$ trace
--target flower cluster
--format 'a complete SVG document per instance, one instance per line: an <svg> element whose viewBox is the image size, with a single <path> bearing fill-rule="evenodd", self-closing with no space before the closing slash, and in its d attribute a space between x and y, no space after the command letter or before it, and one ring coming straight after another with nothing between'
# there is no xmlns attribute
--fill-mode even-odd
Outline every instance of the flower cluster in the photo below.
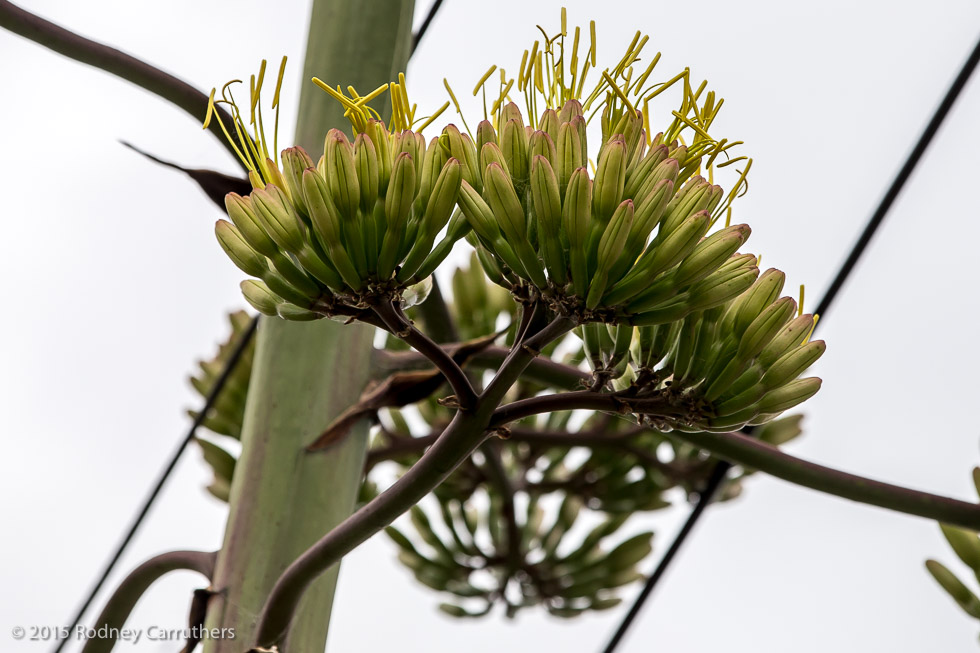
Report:
<svg viewBox="0 0 980 653"><path fill-rule="evenodd" d="M692 313L722 304L749 288L759 271L730 259L751 233L747 225L729 225L705 237L721 216L730 215L731 203L743 188L752 161L742 157L721 161L738 142L713 139L708 132L723 102L703 84L694 89L687 69L666 82L647 84L660 56L656 55L638 75L633 73L647 39L638 34L617 65L604 71L590 94L582 89L597 56L593 24L591 45L579 64L580 29L576 28L570 55L565 46L567 31L563 23L562 32L526 50L516 81L501 70L500 95L476 130L475 150L467 156L479 164L465 176L458 204L474 230L468 238L477 248L489 276L521 296L540 296L552 302L556 311L576 316L579 320L642 325L670 323ZM650 102L675 85L682 93L681 103L664 132L650 134ZM731 193L712 183L715 170L742 161L746 164ZM601 136L597 150L589 151L589 123L600 115ZM517 104L506 101L513 88L523 94L529 125ZM494 66L476 87L483 93Z"/></svg>
<svg viewBox="0 0 980 653"><path fill-rule="evenodd" d="M414 107L394 117L391 131L366 102L388 91L396 107L407 107L404 83L385 85L362 98L351 88L352 98L321 83L322 87L344 103L356 132L353 143L342 130L330 129L325 138L324 153L316 163L302 147L291 147L281 153L281 168L270 158L261 125L260 80L252 82L253 133L249 134L226 86L225 102L232 107L238 141L246 144L239 152L249 169L253 190L246 198L231 192L225 201L230 222L219 220L215 229L222 248L240 269L259 280L243 281L242 288L248 302L262 313L299 321L360 310L378 298L405 300L406 289L427 279L469 227L462 218L452 219L462 178L461 163L439 142L461 138L451 127L427 144L420 131L409 130L414 120ZM439 244L435 240L448 225L448 233Z"/></svg>

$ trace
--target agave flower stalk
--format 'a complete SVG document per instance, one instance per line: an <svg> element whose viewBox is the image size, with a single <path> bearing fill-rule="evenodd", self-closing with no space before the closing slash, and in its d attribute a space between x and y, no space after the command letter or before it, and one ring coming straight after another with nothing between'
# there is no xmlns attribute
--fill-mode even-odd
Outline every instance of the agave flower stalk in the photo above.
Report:
<svg viewBox="0 0 980 653"><path fill-rule="evenodd" d="M321 429L355 401L369 378L372 330L362 325L342 325L329 320L301 323L272 318L261 319L241 438L242 450L231 485L228 522L212 585L217 592L208 604L207 628L235 628L236 639L209 639L204 642L205 653L238 653L247 648L255 628L255 618L280 572L319 536L344 520L353 509L360 486L367 442L366 425L357 424L346 439L328 451L311 454L304 449ZM392 71L404 68L409 53L413 2L360 2L356 7L348 3L318 0L313 5L304 76L344 77L353 83L372 88L391 78ZM313 583L301 607L295 612L289 632L290 651L324 650L338 567L334 569ZM329 129L344 124L343 112L334 101L324 108L317 104L321 91L302 92L297 130L299 144L311 150ZM306 280L311 276L277 246L269 271L279 262L293 277L298 269ZM275 273L287 277L278 267Z"/></svg>

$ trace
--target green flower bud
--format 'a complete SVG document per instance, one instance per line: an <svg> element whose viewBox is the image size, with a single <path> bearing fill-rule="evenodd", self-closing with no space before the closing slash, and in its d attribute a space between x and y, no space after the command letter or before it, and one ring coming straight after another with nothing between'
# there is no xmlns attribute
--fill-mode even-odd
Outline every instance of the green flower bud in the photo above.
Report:
<svg viewBox="0 0 980 653"><path fill-rule="evenodd" d="M368 215L372 213L379 196L379 164L377 151L371 138L363 132L356 136L354 144L354 158L360 194L359 206L362 212Z"/></svg>
<svg viewBox="0 0 980 653"><path fill-rule="evenodd" d="M581 146L581 142L574 128L567 122L562 122L559 127L556 144L557 160L557 173L562 194L567 199L566 190L575 171L583 166L584 154Z"/></svg>
<svg viewBox="0 0 980 653"><path fill-rule="evenodd" d="M269 236L263 228L253 209L249 198L244 198L235 193L228 193L225 198L225 206L229 217L249 245L264 256L271 258L280 254L279 247Z"/></svg>
<svg viewBox="0 0 980 653"><path fill-rule="evenodd" d="M436 181L448 159L443 149L438 146L438 140L434 137L425 151L425 156L421 170L421 176L418 182L418 192L415 198L415 211L419 216L424 212Z"/></svg>
<svg viewBox="0 0 980 653"><path fill-rule="evenodd" d="M584 298L588 284L588 274L585 248L589 234L589 220L591 212L592 184L586 169L581 167L574 170L568 179L567 190L564 194L564 202L562 212L562 225L568 241L572 283L575 294ZM559 161L562 157L559 152Z"/></svg>
<svg viewBox="0 0 980 653"><path fill-rule="evenodd" d="M796 303L792 298L783 297L764 309L745 331L740 340L737 354L738 358L744 361L748 361L759 355L765 346L777 335L796 312Z"/></svg>
<svg viewBox="0 0 980 653"><path fill-rule="evenodd" d="M612 216L599 242L597 256L597 269L590 285L586 304L587 308L593 309L598 306L609 282L609 272L624 249L629 232L632 226L634 211L632 200L627 199L620 204Z"/></svg>
<svg viewBox="0 0 980 653"><path fill-rule="evenodd" d="M746 225L741 225L733 225L715 233L701 241L687 257L680 263L674 275L675 282L679 285L684 285L696 282L704 278L716 270L735 253L738 248L746 241L752 230Z"/></svg>
<svg viewBox="0 0 980 653"><path fill-rule="evenodd" d="M563 104L558 115L558 124L570 122L574 117L581 117L585 114L581 103L575 99L570 99Z"/></svg>
<svg viewBox="0 0 980 653"><path fill-rule="evenodd" d="M710 216L706 211L689 217L681 226L659 243L655 240L629 273L612 289L607 298L607 303L614 304L630 301L630 310L641 310L640 307L650 306L652 302L658 302L665 296L670 296L680 288L671 277L651 286L650 280L678 263L693 251L710 225Z"/></svg>
<svg viewBox="0 0 980 653"><path fill-rule="evenodd" d="M651 147L634 167L628 167L624 189L626 196L631 197L641 196L640 188L647 183L652 171L656 169L667 159L669 150L667 146L662 144ZM673 165L679 172L679 167L675 159ZM662 181L658 178L654 183ZM674 176L676 180L676 171Z"/></svg>
<svg viewBox="0 0 980 653"><path fill-rule="evenodd" d="M378 167L378 197L384 195L387 191L387 187L391 174L391 169L393 157L390 151L389 134L383 122L376 120L369 120L367 124L366 135L374 146Z"/></svg>
<svg viewBox="0 0 980 653"><path fill-rule="evenodd" d="M277 316L277 306L285 302L284 300L273 293L264 282L253 280L246 280L241 282L240 287L247 302L261 314L269 316Z"/></svg>
<svg viewBox="0 0 980 653"><path fill-rule="evenodd" d="M492 123L488 120L482 120L477 127L477 138L476 147L478 151L482 151L483 147L488 143L498 144L497 135Z"/></svg>
<svg viewBox="0 0 980 653"><path fill-rule="evenodd" d="M925 564L929 572L966 613L975 618L980 619L980 599L970 590L945 566L934 560L927 560Z"/></svg>
<svg viewBox="0 0 980 653"><path fill-rule="evenodd" d="M770 269L761 275L751 289L732 304L723 320L722 328L726 331L732 331L739 337L756 317L779 297L785 281L785 273L775 269Z"/></svg>
<svg viewBox="0 0 980 653"><path fill-rule="evenodd" d="M558 141L559 126L562 121L559 120L558 115L554 109L546 109L541 115L538 125L538 129L546 133L550 138L553 144Z"/></svg>
<svg viewBox="0 0 980 653"><path fill-rule="evenodd" d="M528 279L538 287L542 288L548 285L539 260L533 250L527 237L526 217L511 181L501 166L492 162L487 168L485 179L484 195L505 238L512 247L524 270Z"/></svg>
<svg viewBox="0 0 980 653"><path fill-rule="evenodd" d="M500 231L491 209L473 186L466 181L464 173L464 179L461 185L459 201L459 205L461 210L473 229L485 243L492 243L500 238Z"/></svg>
<svg viewBox="0 0 980 653"><path fill-rule="evenodd" d="M341 239L341 215L332 200L326 183L317 171L310 169L303 174L303 186L314 230L321 244L326 251L333 265L350 288L356 290L362 287L363 279L356 269Z"/></svg>
<svg viewBox="0 0 980 653"><path fill-rule="evenodd" d="M626 164L626 143L622 140L617 139L607 142L600 153L593 188L593 217L603 223L608 221L613 212L622 200L625 182Z"/></svg>
<svg viewBox="0 0 980 653"><path fill-rule="evenodd" d="M250 276L262 277L269 269L266 259L251 248L242 236L241 232L232 224L224 220L218 220L215 225L215 233L222 248L237 267Z"/></svg>
<svg viewBox="0 0 980 653"><path fill-rule="evenodd" d="M356 171L353 148L344 133L336 129L332 129L328 132L325 142L326 170L325 178L333 200L344 219L354 219L360 202L360 189Z"/></svg>
<svg viewBox="0 0 980 653"><path fill-rule="evenodd" d="M280 318L291 321L313 321L321 317L318 313L305 309L299 307L289 303L283 303L276 306L277 314Z"/></svg>
<svg viewBox="0 0 980 653"><path fill-rule="evenodd" d="M980 570L980 539L976 533L952 526L944 524L939 524L943 534L958 557L968 566L975 571Z"/></svg>
<svg viewBox="0 0 980 653"><path fill-rule="evenodd" d="M761 383L769 390L777 388L796 378L805 371L820 358L826 349L824 341L811 341L800 347L794 349L785 354L774 363L766 372Z"/></svg>
<svg viewBox="0 0 980 653"><path fill-rule="evenodd" d="M780 413L796 406L816 394L822 384L821 379L814 377L810 377L793 381L775 390L768 392L758 405L758 413Z"/></svg>
<svg viewBox="0 0 980 653"><path fill-rule="evenodd" d="M562 214L558 180L547 158L536 154L532 160L530 172L530 187L534 213L540 233L539 246L551 280L561 288L567 283L566 261L560 238L562 218Z"/></svg>
<svg viewBox="0 0 980 653"><path fill-rule="evenodd" d="M758 268L754 266L732 270L720 270L694 285L689 291L691 298L691 304L695 310L702 310L716 306L736 297L750 287L759 275Z"/></svg>
<svg viewBox="0 0 980 653"><path fill-rule="evenodd" d="M527 180L529 174L528 165L528 138L523 125L519 119L520 115L517 111L518 119L508 119L503 125L500 135L500 149L510 175L515 181L520 182ZM516 105L511 104L514 108L516 111Z"/></svg>
<svg viewBox="0 0 980 653"><path fill-rule="evenodd" d="M510 178L510 172L509 167L497 145L493 143L488 143L480 150L480 167L483 172L483 183L487 184L487 168L492 164L497 164L503 171L506 177Z"/></svg>
<svg viewBox="0 0 980 653"><path fill-rule="evenodd" d="M318 297L316 292L297 288L279 272L270 270L263 275L262 279L273 293L281 297L286 301L307 309L312 306L314 300Z"/></svg>
<svg viewBox="0 0 980 653"><path fill-rule="evenodd" d="M528 151L529 149L529 157L532 162L536 156L542 156L546 158L553 171L556 168L558 160L557 151L555 144L550 135L546 131L539 130L533 132L529 138Z"/></svg>
<svg viewBox="0 0 980 653"><path fill-rule="evenodd" d="M636 243L636 250L641 251L649 236L659 222L668 203L673 193L673 183L668 179L663 179L656 183L646 196L640 196L637 202L633 228L631 230L630 241Z"/></svg>
<svg viewBox="0 0 980 653"><path fill-rule="evenodd" d="M268 185L263 189L256 189L251 194L252 206L266 231L281 249L291 253L299 252L304 246L306 241L299 218L284 192L274 185Z"/></svg>
<svg viewBox="0 0 980 653"><path fill-rule="evenodd" d="M384 210L387 221L387 227L379 257L377 268L378 277L382 279L390 278L400 258L402 243L406 232L407 224L414 200L415 184L415 166L411 155L406 152L399 152L393 164L392 177L386 193Z"/></svg>
<svg viewBox="0 0 980 653"><path fill-rule="evenodd" d="M283 150L281 157L283 165L283 175L288 193L289 199L301 216L308 216L309 212L306 206L304 194L302 187L302 174L308 168L314 167L314 163L308 154L302 147L297 146Z"/></svg>
<svg viewBox="0 0 980 653"><path fill-rule="evenodd" d="M709 204L712 198L712 185L700 177L695 177L685 184L666 207L661 227L662 230L669 234L689 216L702 211L709 210Z"/></svg>
<svg viewBox="0 0 980 653"><path fill-rule="evenodd" d="M421 268L425 269L436 266L448 255L452 244L462 236L464 232L451 226L446 239L447 246L433 250L432 246L436 237L449 219L458 197L462 180L462 165L455 159L451 158L445 165L436 181L422 217L418 237L415 243L409 243L410 250L398 275L399 281L406 282L414 277L428 277L429 271L419 273Z"/></svg>
<svg viewBox="0 0 980 653"><path fill-rule="evenodd" d="M748 388L728 399L718 402L715 406L715 411L717 416L722 417L730 416L758 403L762 399L766 392L766 388L759 383Z"/></svg>
<svg viewBox="0 0 980 653"><path fill-rule="evenodd" d="M451 217L461 187L462 177L462 164L454 158L450 158L441 169L425 208L422 225L425 236L433 240L447 223Z"/></svg>
<svg viewBox="0 0 980 653"><path fill-rule="evenodd" d="M478 164L478 157L475 147L467 136L463 134L453 125L449 125L444 130L440 140L440 145L448 150L449 155L464 164L463 173L463 179L471 186L479 192L483 189L482 170Z"/></svg>
<svg viewBox="0 0 980 653"><path fill-rule="evenodd" d="M760 364L768 368L785 355L801 345L811 333L814 325L813 315L806 314L795 318L785 325L777 335L762 351L758 357Z"/></svg>

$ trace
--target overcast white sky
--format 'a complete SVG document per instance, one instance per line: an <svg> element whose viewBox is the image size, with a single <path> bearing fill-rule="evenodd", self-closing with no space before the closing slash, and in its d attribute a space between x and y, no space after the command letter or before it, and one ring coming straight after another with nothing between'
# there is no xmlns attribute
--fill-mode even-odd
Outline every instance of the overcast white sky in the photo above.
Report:
<svg viewBox="0 0 980 653"><path fill-rule="evenodd" d="M198 403L184 378L226 332L224 312L244 305L236 288L241 275L226 259L211 234L218 211L183 177L145 161L116 143L120 138L190 166L237 170L225 151L190 118L140 90L0 32L0 174L5 179L0 276L8 287L0 329L0 524L0 649L20 652L48 650L44 644L12 641L10 628L61 624L70 616L188 423L183 410ZM749 246L817 299L980 33L980 5L974 1L894 2L623 2L594 2L568 2L570 24L597 19L601 54L623 49L636 28L649 32L665 73L687 65L726 98L719 129L744 140L755 159L749 192L735 216L755 228ZM787 449L795 454L867 476L973 500L969 471L980 459L975 410L980 359L973 328L980 316L975 245L980 239L975 189L980 170L980 79L971 82L820 332L830 349L819 365L824 390L806 405L806 436ZM973 651L980 625L963 616L925 573L922 561L932 555L959 569L934 524L831 498L758 475L740 500L711 510L624 644L622 651ZM26 8L160 65L203 89L250 73L261 58L302 58L309 2L273 8L267 1L24 0ZM386 540L377 537L344 561L330 640L331 651L598 651L621 617L620 610L567 623L536 614L458 623L435 612L439 597L411 581ZM410 90L421 107L442 104L442 76L466 90L492 62L515 66L537 23L557 25L559 2L448 0L408 69ZM155 553L174 548L217 548L224 524L225 508L202 491L209 474L192 449L120 567L120 573ZM130 622L136 628L184 626L189 589L202 583L187 573L166 579L148 595ZM688 508L680 507L644 520L657 530L656 555L661 554ZM291 134L301 66L293 65L287 74L281 142ZM138 651L174 651L174 645L143 644ZM418 3L417 23L430 3Z"/></svg>

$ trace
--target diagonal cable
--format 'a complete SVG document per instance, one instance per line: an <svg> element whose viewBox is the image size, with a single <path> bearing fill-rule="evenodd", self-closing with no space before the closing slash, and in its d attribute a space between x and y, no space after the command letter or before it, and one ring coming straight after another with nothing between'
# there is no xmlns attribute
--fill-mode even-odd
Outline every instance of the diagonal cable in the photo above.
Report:
<svg viewBox="0 0 980 653"><path fill-rule="evenodd" d="M444 0L434 0L425 19L419 29L413 36L412 40L411 53L414 53L423 37L427 31L440 8Z"/></svg>
<svg viewBox="0 0 980 653"><path fill-rule="evenodd" d="M859 261L885 217L908 180L980 61L980 41L978 41L904 163L868 221L861 235L855 244L819 303L815 313L824 318L837 296ZM604 649L604 653L613 653L664 573L673 560L707 507L723 484L732 465L724 460L717 462L703 491L699 493L698 498L688 518L650 577ZM751 427L745 431L751 433Z"/></svg>
<svg viewBox="0 0 980 653"><path fill-rule="evenodd" d="M166 465L160 473L157 481L144 501L139 511L104 568L101 574L76 612L66 632L73 632L118 562L144 520L186 448L193 441L197 429L204 421L240 360L247 347L253 338L259 322L256 315L252 320L241 337L207 397L203 406ZM60 653L69 639L61 639L52 653Z"/></svg>

